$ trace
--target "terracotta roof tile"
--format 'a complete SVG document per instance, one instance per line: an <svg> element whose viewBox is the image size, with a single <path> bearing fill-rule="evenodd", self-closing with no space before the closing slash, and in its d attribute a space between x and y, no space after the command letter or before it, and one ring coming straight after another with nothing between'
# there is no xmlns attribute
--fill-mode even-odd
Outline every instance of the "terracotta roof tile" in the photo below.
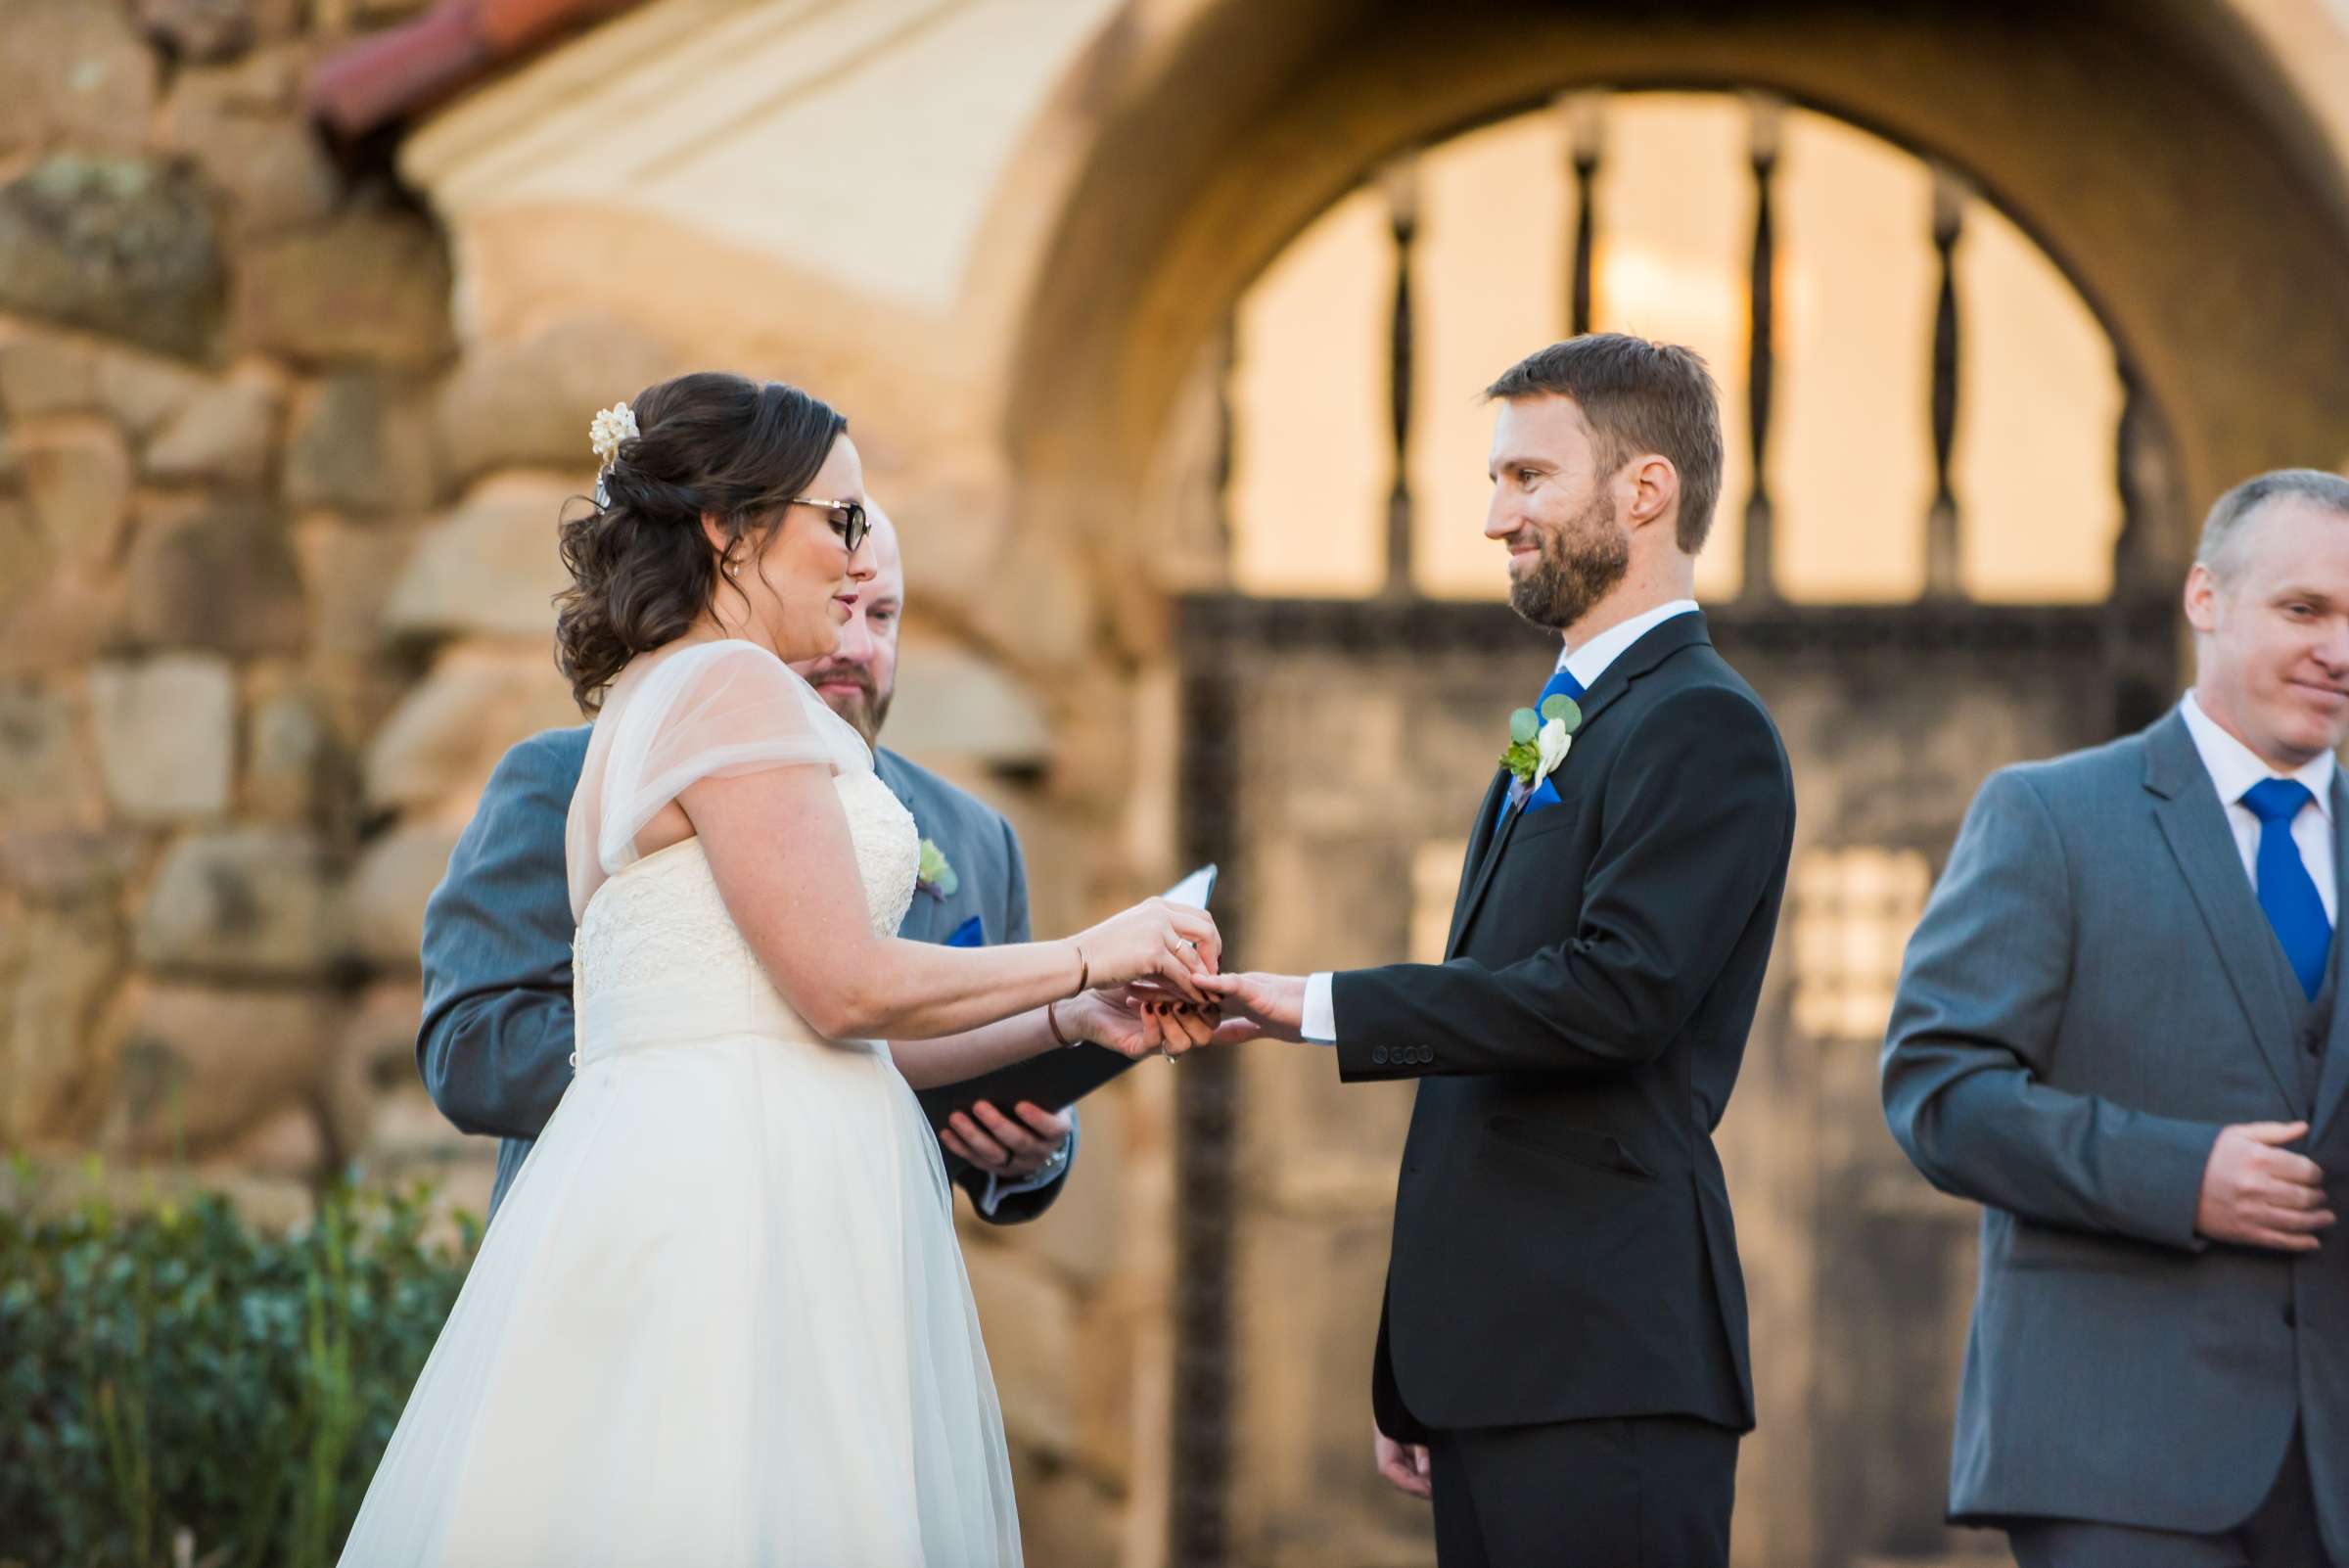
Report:
<svg viewBox="0 0 2349 1568"><path fill-rule="evenodd" d="M409 22L367 36L322 60L312 72L306 90L313 115L346 141L408 116L499 70L556 35L636 5L639 0L441 0L432 10Z"/></svg>

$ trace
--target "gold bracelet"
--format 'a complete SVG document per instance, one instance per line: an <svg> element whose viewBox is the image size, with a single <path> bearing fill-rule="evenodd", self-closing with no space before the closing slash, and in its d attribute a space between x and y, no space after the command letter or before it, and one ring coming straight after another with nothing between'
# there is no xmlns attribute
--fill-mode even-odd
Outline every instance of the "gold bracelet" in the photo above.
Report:
<svg viewBox="0 0 2349 1568"><path fill-rule="evenodd" d="M1057 1002L1046 1003L1047 1030L1058 1046L1065 1049L1074 1042L1064 1037L1057 1023L1055 1012Z"/></svg>
<svg viewBox="0 0 2349 1568"><path fill-rule="evenodd" d="M1085 957L1081 945L1072 940L1071 945L1079 956L1081 965L1081 975L1077 987L1070 999L1082 993L1089 989L1089 961Z"/></svg>

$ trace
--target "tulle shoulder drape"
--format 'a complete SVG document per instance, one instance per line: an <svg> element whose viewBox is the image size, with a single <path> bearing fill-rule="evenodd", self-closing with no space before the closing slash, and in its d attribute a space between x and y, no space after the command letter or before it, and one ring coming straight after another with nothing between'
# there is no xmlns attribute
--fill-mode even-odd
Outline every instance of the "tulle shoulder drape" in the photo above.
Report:
<svg viewBox="0 0 2349 1568"><path fill-rule="evenodd" d="M871 755L854 729L829 711L809 685L769 651L753 643L729 640L695 644L643 657L618 676L597 718L567 824L567 865L572 912L576 922L600 884L638 857L634 838L661 808L698 779L737 775L787 766L826 766L834 773L872 770Z"/></svg>

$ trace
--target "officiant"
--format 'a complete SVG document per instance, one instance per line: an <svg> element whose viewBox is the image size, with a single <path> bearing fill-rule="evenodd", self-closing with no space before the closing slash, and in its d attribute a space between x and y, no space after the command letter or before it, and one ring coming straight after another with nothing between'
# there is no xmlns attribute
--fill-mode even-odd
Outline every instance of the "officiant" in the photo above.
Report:
<svg viewBox="0 0 2349 1568"><path fill-rule="evenodd" d="M417 1043L419 1071L437 1106L460 1130L502 1139L489 1208L495 1211L573 1077L572 923L564 861L565 819L584 761L588 725L540 732L517 744L500 760L426 910L421 952L425 1002ZM1025 867L1018 838L1002 815L958 787L876 743L894 695L904 589L902 554L891 520L876 505L869 513L876 574L857 598L836 654L793 667L873 747L877 773L911 812L923 837L921 880L900 936L963 945L1028 942L1030 925ZM1027 1103L1001 1107L982 1101L939 1130L947 1171L985 1220L1002 1224L1033 1220L1052 1205L1072 1169L1079 1137L1076 1112ZM1037 1020L1040 1046L1075 1025L1080 998Z"/></svg>

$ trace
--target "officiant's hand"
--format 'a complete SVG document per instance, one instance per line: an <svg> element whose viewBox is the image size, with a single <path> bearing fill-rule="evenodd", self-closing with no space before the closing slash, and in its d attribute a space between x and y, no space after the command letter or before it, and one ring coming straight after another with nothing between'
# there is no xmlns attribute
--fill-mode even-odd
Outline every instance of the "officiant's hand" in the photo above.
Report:
<svg viewBox="0 0 2349 1568"><path fill-rule="evenodd" d="M1221 998L1226 1017L1244 1021L1257 1035L1293 1041L1303 1040L1302 1027L1308 982L1305 977L1247 972L1203 976L1199 981L1200 988ZM1232 1040L1254 1037L1242 1030L1233 1029Z"/></svg>
<svg viewBox="0 0 2349 1568"><path fill-rule="evenodd" d="M1432 1481L1429 1452L1425 1446L1400 1443L1387 1435L1374 1424L1374 1455L1378 1471L1389 1483L1407 1495L1424 1499L1432 1499Z"/></svg>
<svg viewBox="0 0 2349 1568"><path fill-rule="evenodd" d="M955 1111L939 1133L942 1144L951 1153L998 1178L1019 1179L1036 1174L1065 1145L1073 1128L1067 1113L1053 1113L1026 1100L1015 1106L1017 1121L1003 1115L990 1101L976 1101L969 1112Z"/></svg>

